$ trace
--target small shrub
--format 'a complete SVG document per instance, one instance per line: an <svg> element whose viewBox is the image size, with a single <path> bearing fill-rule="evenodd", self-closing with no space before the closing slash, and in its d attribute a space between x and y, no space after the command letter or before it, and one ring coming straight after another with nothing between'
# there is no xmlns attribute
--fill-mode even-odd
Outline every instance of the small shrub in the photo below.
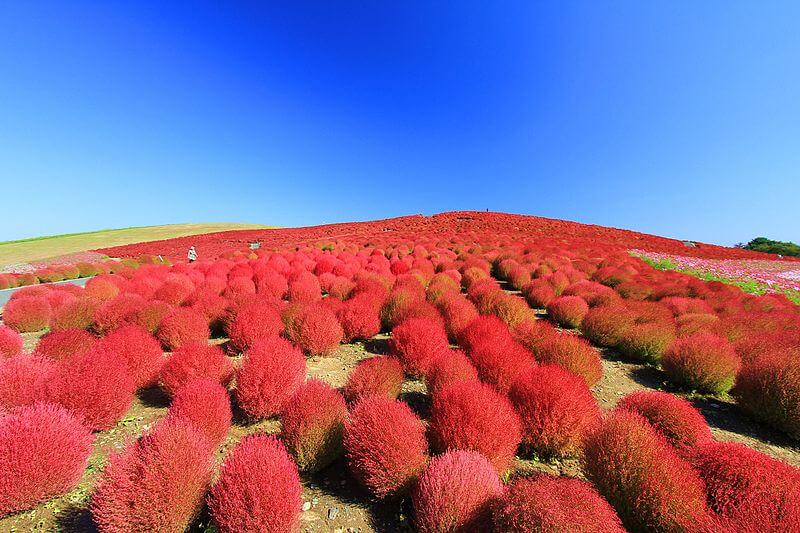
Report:
<svg viewBox="0 0 800 533"><path fill-rule="evenodd" d="M273 304L262 301L255 301L239 308L235 317L228 327L228 334L232 348L237 351L244 352L258 339L280 335L284 331L284 326L280 314Z"/></svg>
<svg viewBox="0 0 800 533"><path fill-rule="evenodd" d="M581 323L581 332L594 344L603 347L615 347L619 342L624 332L634 324L634 317L625 307L618 305L608 305L591 308Z"/></svg>
<svg viewBox="0 0 800 533"><path fill-rule="evenodd" d="M205 343L210 335L208 322L204 314L199 311L189 308L179 308L174 310L162 320L157 332L157 337L165 348L170 351L175 350L188 343L202 342Z"/></svg>
<svg viewBox="0 0 800 533"><path fill-rule="evenodd" d="M15 512L29 509L37 504L65 493L78 483L87 464L92 448L92 436L89 430L74 416L61 406L43 403L20 408L0 417L0 517Z"/></svg>
<svg viewBox="0 0 800 533"><path fill-rule="evenodd" d="M513 340L508 327L503 321L493 316L479 316L467 325L462 332L458 340L460 346L469 354L477 345L483 344L487 341L501 344L505 344Z"/></svg>
<svg viewBox="0 0 800 533"><path fill-rule="evenodd" d="M233 367L230 361L218 346L214 346L203 343L188 343L175 351L163 365L160 372L159 379L160 386L169 396L174 396L181 387L196 379L208 379L227 386L233 376Z"/></svg>
<svg viewBox="0 0 800 533"><path fill-rule="evenodd" d="M5 325L21 333L39 331L45 329L49 326L52 315L52 309L46 297L22 297L9 300L4 307L2 317Z"/></svg>
<svg viewBox="0 0 800 533"><path fill-rule="evenodd" d="M333 311L325 305L319 304L311 304L302 309L296 319L296 333L292 338L302 350L310 355L328 355L337 349L344 336L344 332Z"/></svg>
<svg viewBox="0 0 800 533"><path fill-rule="evenodd" d="M476 381L479 379L477 371L470 361L462 351L458 350L449 350L433 361L425 378L427 389L430 393L434 393L445 385L455 382L466 381Z"/></svg>
<svg viewBox="0 0 800 533"><path fill-rule="evenodd" d="M489 531L491 521L491 506L494 500L500 496L503 490L502 484L497 474L489 461L477 452L462 450L453 450L432 459L422 474L412 494L412 504L416 529L421 533Z"/></svg>
<svg viewBox="0 0 800 533"><path fill-rule="evenodd" d="M602 362L597 351L583 338L564 333L551 336L549 340L545 341L540 345L535 353L538 362L542 364L555 364L581 377L589 387L593 386L602 378L603 372Z"/></svg>
<svg viewBox="0 0 800 533"><path fill-rule="evenodd" d="M212 445L216 447L224 441L231 427L232 413L230 399L228 392L220 383L207 379L196 379L184 385L178 389L173 398L167 414L167 420L180 419L192 424L196 429L200 430Z"/></svg>
<svg viewBox="0 0 800 533"><path fill-rule="evenodd" d="M701 313L692 313L682 315L676 318L677 336L687 336L700 331L711 331L716 323L720 319L715 314Z"/></svg>
<svg viewBox="0 0 800 533"><path fill-rule="evenodd" d="M306 363L302 352L288 341L279 337L257 340L244 356L242 364L236 373L236 387L234 394L239 406L249 416L255 419L269 418L281 412L286 402L304 381L306 372Z"/></svg>
<svg viewBox="0 0 800 533"><path fill-rule="evenodd" d="M101 300L90 297L78 297L67 302L55 311L52 318L50 326L51 331L59 331L69 329L84 329L88 330L94 322L94 317L97 310L103 302Z"/></svg>
<svg viewBox="0 0 800 533"><path fill-rule="evenodd" d="M22 353L23 345L23 338L18 332L5 325L0 325L0 359L12 357Z"/></svg>
<svg viewBox="0 0 800 533"><path fill-rule="evenodd" d="M50 333L40 338L33 352L36 355L44 356L56 360L66 359L78 353L88 351L94 345L96 338L86 331L81 329L69 329Z"/></svg>
<svg viewBox="0 0 800 533"><path fill-rule="evenodd" d="M479 316L478 312L474 305L468 299L457 293L450 293L437 300L437 307L444 318L445 326L450 341L457 342L466 327L475 319Z"/></svg>
<svg viewBox="0 0 800 533"><path fill-rule="evenodd" d="M35 355L20 354L7 359L0 359L0 412L18 407L30 405L36 402L49 400L53 391L55 377L58 371L56 362L49 358Z"/></svg>
<svg viewBox="0 0 800 533"><path fill-rule="evenodd" d="M764 354L745 364L739 373L733 393L742 409L758 420L762 420L796 439L800 439L800 357L787 352L778 351Z"/></svg>
<svg viewBox="0 0 800 533"><path fill-rule="evenodd" d="M106 301L95 310L93 328L99 335L105 335L117 328L131 324L135 319L136 314L147 304L147 300L143 297L137 294L129 293L123 293L110 300Z"/></svg>
<svg viewBox="0 0 800 533"><path fill-rule="evenodd" d="M618 350L627 357L634 360L658 365L666 350L675 339L675 326L669 322L650 322L648 323L634 324L619 337Z"/></svg>
<svg viewBox="0 0 800 533"><path fill-rule="evenodd" d="M131 324L140 327L149 333L155 335L163 319L170 314L173 309L168 303L160 301L154 300L148 302L134 313L131 319Z"/></svg>
<svg viewBox="0 0 800 533"><path fill-rule="evenodd" d="M337 318L343 330L343 340L348 343L357 340L369 339L380 332L381 324L379 312L375 302L371 297L366 296L357 296L350 300L345 301L336 313Z"/></svg>
<svg viewBox="0 0 800 533"><path fill-rule="evenodd" d="M377 396L370 396L359 401L355 406L345 427L343 440L349 465L354 477L374 495L380 499L409 490L425 466L428 459L424 425L416 416L407 405L399 401Z"/></svg>
<svg viewBox="0 0 800 533"><path fill-rule="evenodd" d="M410 318L393 329L390 341L390 346L392 351L402 363L407 374L414 376L424 376L433 360L449 349L447 335L444 328L440 322L426 318Z"/></svg>
<svg viewBox="0 0 800 533"><path fill-rule="evenodd" d="M551 284L544 279L535 279L522 287L521 291L531 308L536 309L545 309L551 301L557 297Z"/></svg>
<svg viewBox="0 0 800 533"><path fill-rule="evenodd" d="M481 380L492 385L498 391L505 394L520 374L531 368L536 367L534 356L520 344L513 340L507 331L505 342L500 339L493 340L489 339L475 345L471 351L467 352L468 356L478 372Z"/></svg>
<svg viewBox="0 0 800 533"><path fill-rule="evenodd" d="M559 325L565 328L575 328L579 327L583 319L590 309L588 305L580 296L561 296L551 301L547 306L547 312L549 317Z"/></svg>
<svg viewBox="0 0 800 533"><path fill-rule="evenodd" d="M740 359L728 341L711 333L700 332L690 336L679 338L670 345L662 359L662 368L669 377L676 382L700 391L716 394L724 393L730 390L741 363Z"/></svg>
<svg viewBox="0 0 800 533"><path fill-rule="evenodd" d="M392 357L379 356L366 359L359 362L350 374L343 391L348 402L354 403L362 398L372 395L377 395L396 400L400 393L404 378L402 366L398 360Z"/></svg>

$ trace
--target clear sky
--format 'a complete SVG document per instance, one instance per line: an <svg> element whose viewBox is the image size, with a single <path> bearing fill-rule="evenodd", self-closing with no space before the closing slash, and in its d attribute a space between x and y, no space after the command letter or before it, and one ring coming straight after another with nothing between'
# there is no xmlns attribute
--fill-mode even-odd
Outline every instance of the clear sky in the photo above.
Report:
<svg viewBox="0 0 800 533"><path fill-rule="evenodd" d="M67 2L5 2L0 10L0 240L94 229L180 222L235 221L291 226L467 209L526 213L727 244L759 236L800 242L800 2L657 2L419 2L102 2L74 0Z"/></svg>

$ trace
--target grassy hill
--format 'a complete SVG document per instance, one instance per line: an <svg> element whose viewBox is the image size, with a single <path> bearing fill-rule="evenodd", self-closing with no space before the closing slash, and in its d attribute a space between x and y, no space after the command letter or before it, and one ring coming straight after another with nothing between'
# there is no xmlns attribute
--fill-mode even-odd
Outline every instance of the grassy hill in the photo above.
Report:
<svg viewBox="0 0 800 533"><path fill-rule="evenodd" d="M137 227L48 236L12 241L0 242L0 266L19 263L26 263L95 249L195 235L233 230L269 228L259 224L229 223L196 223Z"/></svg>

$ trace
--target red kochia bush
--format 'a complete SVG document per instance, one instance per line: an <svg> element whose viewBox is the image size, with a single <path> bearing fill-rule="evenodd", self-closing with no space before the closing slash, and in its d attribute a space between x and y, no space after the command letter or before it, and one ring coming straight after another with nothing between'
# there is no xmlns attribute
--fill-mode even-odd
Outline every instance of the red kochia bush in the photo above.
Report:
<svg viewBox="0 0 800 533"><path fill-rule="evenodd" d="M538 309L546 308L549 303L557 297L552 285L546 279L534 279L522 287L521 291L531 308Z"/></svg>
<svg viewBox="0 0 800 533"><path fill-rule="evenodd" d="M154 384L164 363L164 358L160 343L147 331L137 326L132 325L119 328L100 340L97 346L109 352L115 357L124 361L137 388L148 386Z"/></svg>
<svg viewBox="0 0 800 533"><path fill-rule="evenodd" d="M47 357L21 354L7 359L0 359L0 412L5 409L29 405L36 402L50 399L54 378L58 370L56 362Z"/></svg>
<svg viewBox="0 0 800 533"><path fill-rule="evenodd" d="M220 533L255 533L265 531L280 533L290 533L299 529L302 489L296 466L280 442L273 436L259 434L245 437L234 449L225 461L221 469L219 479L213 487L208 498L209 512Z"/></svg>
<svg viewBox="0 0 800 533"><path fill-rule="evenodd" d="M81 329L69 329L65 330L53 332L41 337L35 348L33 353L37 355L49 357L55 360L59 360L66 359L77 353L88 351L94 345L96 338L86 331Z"/></svg>
<svg viewBox="0 0 800 533"><path fill-rule="evenodd" d="M230 398L228 392L220 383L207 379L196 379L183 386L178 390L173 398L167 414L167 420L180 419L190 423L204 434L213 446L221 444L225 439L230 429L232 417Z"/></svg>
<svg viewBox="0 0 800 533"><path fill-rule="evenodd" d="M800 356L781 351L764 354L745 364L738 375L736 385L733 391L741 408L757 419L762 420L785 432L796 439L800 439Z"/></svg>
<svg viewBox="0 0 800 533"><path fill-rule="evenodd" d="M95 310L93 329L98 333L104 335L117 328L134 322L136 314L148 303L146 299L140 295L131 293L123 293L110 300L106 301Z"/></svg>
<svg viewBox="0 0 800 533"><path fill-rule="evenodd" d="M342 328L338 321L334 312L328 307L320 303L309 305L302 309L296 319L296 331L293 339L308 355L326 355L336 350L344 335Z"/></svg>
<svg viewBox="0 0 800 533"><path fill-rule="evenodd" d="M135 384L124 361L108 351L96 347L89 351L78 353L68 359L61 361L55 388L59 403L81 416L89 427L94 430L103 430L111 428L121 419L132 403L135 390Z"/></svg>
<svg viewBox="0 0 800 533"><path fill-rule="evenodd" d="M185 531L200 512L204 495L210 482L213 464L210 445L204 435L191 424L180 420L160 422L153 430L130 444L124 451L111 455L92 498L92 514L95 524L102 531Z"/></svg>
<svg viewBox="0 0 800 533"><path fill-rule="evenodd" d="M92 436L89 430L73 415L61 406L43 403L22 407L5 415L0 415L0 517L15 512L28 509L40 502L50 499L68 491L79 482L92 450Z"/></svg>
<svg viewBox="0 0 800 533"><path fill-rule="evenodd" d="M491 505L494 500L501 495L503 488L499 477L489 461L479 453L473 451L455 450L433 458L422 474L412 494L412 500L416 529L421 533L458 532L486 531L490 530Z"/></svg>
<svg viewBox="0 0 800 533"><path fill-rule="evenodd" d="M581 451L586 435L595 429L600 422L601 413L596 401L582 378L556 365L545 365L525 371L514 383L509 392L509 397L521 419L523 431L523 443L542 455L559 457L578 455Z"/></svg>
<svg viewBox="0 0 800 533"><path fill-rule="evenodd" d="M193 342L204 342L209 338L210 334L209 327L207 319L203 313L197 310L190 308L178 308L173 311L162 320L157 333L158 338L166 349L170 350L174 350L179 348L185 344Z"/></svg>
<svg viewBox="0 0 800 533"><path fill-rule="evenodd" d="M662 367L664 371L672 380L700 391L717 394L729 391L733 385L737 373L741 364L741 360L728 341L713 334L700 332L689 336L679 338L671 344L662 357Z"/></svg>
<svg viewBox="0 0 800 533"><path fill-rule="evenodd" d="M553 532L610 533L626 533L612 506L588 483L580 479L545 475L539 475L531 478L519 478L508 488L494 508L494 530L498 533L527 533L531 531Z"/></svg>
<svg viewBox="0 0 800 533"><path fill-rule="evenodd" d="M741 444L730 442L709 442L699 445L691 460L705 483L709 504L731 531L759 532L781 532L800 531L800 470Z"/></svg>
<svg viewBox="0 0 800 533"><path fill-rule="evenodd" d="M252 418L257 419L267 418L280 413L287 401L303 382L306 372L306 363L302 352L288 341L279 337L257 340L245 355L241 366L236 373L236 388L234 392L239 407Z"/></svg>
<svg viewBox="0 0 800 533"><path fill-rule="evenodd" d="M429 431L433 448L440 453L450 449L473 450L479 452L485 456L499 473L503 473L509 469L521 439L520 421L511 404L506 398L487 385L478 381L461 381L445 385L433 395Z"/></svg>
<svg viewBox="0 0 800 533"><path fill-rule="evenodd" d="M676 337L674 323L659 321L638 324L634 324L621 335L618 345L619 351L629 358L639 361L656 364L660 362L665 351Z"/></svg>
<svg viewBox="0 0 800 533"><path fill-rule="evenodd" d="M584 471L589 479L615 508L625 527L632 531L703 531L709 520L703 483L691 466L677 455L674 450L642 416L628 411L617 411L611 413L602 426L587 439L583 461Z"/></svg>
<svg viewBox="0 0 800 533"><path fill-rule="evenodd" d="M397 398L400 393L404 378L402 366L396 358L380 356L366 359L359 362L350 374L343 391L348 402L353 403L364 397L372 395L380 395L392 399Z"/></svg>
<svg viewBox="0 0 800 533"><path fill-rule="evenodd" d="M448 350L449 346L446 332L441 322L426 318L409 318L393 329L390 343L391 351L401 360L406 373L415 376L424 376L433 360Z"/></svg>
<svg viewBox="0 0 800 533"><path fill-rule="evenodd" d="M575 328L579 327L583 319L589 310L588 304L580 296L561 296L551 301L547 306L547 312L549 317L559 325L566 328Z"/></svg>
<svg viewBox="0 0 800 533"><path fill-rule="evenodd" d="M565 333L560 333L551 337L540 345L535 353L537 360L543 364L555 364L583 378L589 387L593 386L602 378L603 372L602 362L597 351L583 338Z"/></svg>
<svg viewBox="0 0 800 533"><path fill-rule="evenodd" d="M212 380L226 386L233 376L233 367L230 361L218 346L214 346L203 343L189 343L176 350L164 364L159 375L160 386L166 393L172 396L184 385L195 379L203 378Z"/></svg>
<svg viewBox="0 0 800 533"><path fill-rule="evenodd" d="M477 371L470 361L462 351L458 350L449 350L434 360L425 378L427 388L429 393L433 393L442 387L452 382L467 381L476 381L479 379Z"/></svg>
<svg viewBox="0 0 800 533"><path fill-rule="evenodd" d="M536 366L535 359L531 353L506 333L507 339L504 343L501 338L493 340L489 338L475 345L471 351L467 352L481 379L490 384L498 391L505 394L520 374L525 371Z"/></svg>
<svg viewBox="0 0 800 533"><path fill-rule="evenodd" d="M503 321L496 317L492 316L479 316L467 325L463 330L458 340L460 346L468 353L472 351L477 345L482 344L486 341L495 342L499 344L505 344L513 340L508 327Z"/></svg>
<svg viewBox="0 0 800 533"><path fill-rule="evenodd" d="M702 414L687 401L672 394L655 391L640 391L629 394L621 400L615 409L635 412L642 416L680 452L687 452L696 445L712 439L711 432Z"/></svg>
<svg viewBox="0 0 800 533"><path fill-rule="evenodd" d="M31 296L12 299L5 304L2 316L4 324L13 329L19 332L31 332L43 330L49 326L52 315L52 309L46 297L35 297Z"/></svg>
<svg viewBox="0 0 800 533"><path fill-rule="evenodd" d="M23 338L18 332L4 325L0 325L0 358L9 358L21 354L23 347Z"/></svg>
<svg viewBox="0 0 800 533"><path fill-rule="evenodd" d="M370 396L359 401L355 406L345 427L343 440L350 469L356 479L378 498L382 498L407 491L412 485L424 467L428 459L424 425L405 403L378 396Z"/></svg>
<svg viewBox="0 0 800 533"><path fill-rule="evenodd" d="M346 301L336 312L336 315L344 332L343 339L346 342L351 342L358 339L367 339L372 337L380 332L381 324L378 306L372 297L365 295L360 295Z"/></svg>
<svg viewBox="0 0 800 533"><path fill-rule="evenodd" d="M473 303L459 293L450 293L441 297L436 304L444 319L446 329L449 339L453 342L457 342L463 331L474 319L478 318L479 314Z"/></svg>
<svg viewBox="0 0 800 533"><path fill-rule="evenodd" d="M300 470L314 472L327 466L342 454L342 436L344 423L348 413L344 399L339 392L320 380L310 379L298 388L294 394L287 402L281 415L281 436L289 452L293 455Z"/></svg>
<svg viewBox="0 0 800 533"><path fill-rule="evenodd" d="M239 308L234 319L227 328L231 346L237 351L244 352L258 339L279 335L283 332L284 326L280 314L274 305L268 302L260 301L255 301Z"/></svg>
<svg viewBox="0 0 800 533"><path fill-rule="evenodd" d="M581 332L593 343L599 346L606 347L612 347L617 345L625 331L634 324L634 316L624 306L611 304L599 306L592 308L585 316L581 324Z"/></svg>
<svg viewBox="0 0 800 533"><path fill-rule="evenodd" d="M94 321L94 315L102 303L102 300L86 296L70 300L54 311L50 326L50 331L56 331L75 328L78 329L89 329Z"/></svg>

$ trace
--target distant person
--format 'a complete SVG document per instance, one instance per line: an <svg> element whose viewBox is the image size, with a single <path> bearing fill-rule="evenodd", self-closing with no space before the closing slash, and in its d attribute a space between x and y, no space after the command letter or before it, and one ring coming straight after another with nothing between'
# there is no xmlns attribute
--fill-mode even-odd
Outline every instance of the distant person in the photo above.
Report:
<svg viewBox="0 0 800 533"><path fill-rule="evenodd" d="M188 251L187 256L189 262L191 263L197 260L197 253L194 246L191 246Z"/></svg>

